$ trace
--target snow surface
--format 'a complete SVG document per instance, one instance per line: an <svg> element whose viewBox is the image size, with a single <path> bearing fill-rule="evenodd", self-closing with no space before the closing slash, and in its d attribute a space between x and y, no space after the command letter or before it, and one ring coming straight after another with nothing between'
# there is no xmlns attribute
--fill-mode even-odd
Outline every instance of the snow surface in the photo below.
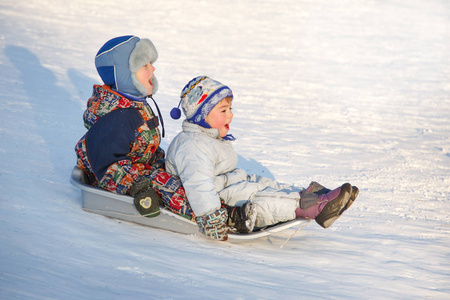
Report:
<svg viewBox="0 0 450 300"><path fill-rule="evenodd" d="M219 299L450 299L450 3L445 0L238 0L185 1L181 0L127 1L0 0L0 136L0 299L7 299ZM126 33L151 38L160 53L155 69L161 85L156 98L164 115L167 135L162 145L165 149L181 127L181 122L169 119L170 109L178 104L179 94L184 84L197 75L208 75L230 86L235 94L232 132L238 139L234 145L240 156L240 166L249 171L304 186L314 179L332 189L347 181L361 188L360 196L350 210L326 231L314 223L299 231L281 248L296 227L272 237L242 244L213 242L196 235L182 235L111 219L81 210L81 193L68 182L75 160L74 145L85 132L82 122L82 114L93 84L100 82L93 63L93 56L106 40Z"/></svg>

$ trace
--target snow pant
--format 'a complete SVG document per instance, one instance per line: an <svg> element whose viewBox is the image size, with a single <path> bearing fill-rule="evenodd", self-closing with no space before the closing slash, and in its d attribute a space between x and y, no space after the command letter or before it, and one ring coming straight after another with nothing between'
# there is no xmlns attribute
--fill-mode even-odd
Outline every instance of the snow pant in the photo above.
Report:
<svg viewBox="0 0 450 300"><path fill-rule="evenodd" d="M164 206L171 211L184 217L188 219L195 220L195 217L188 201L183 187L180 179L176 176L168 173L162 169L158 169L150 175L151 183L153 188L156 192L161 198L164 203Z"/></svg>
<svg viewBox="0 0 450 300"><path fill-rule="evenodd" d="M233 185L220 191L219 194L226 204L232 206L240 206L244 203L249 200L257 205L257 214L255 227L260 228L295 219L296 217L295 211L299 206L300 192L305 189L289 184L284 184L268 178L257 175L248 175L247 180Z"/></svg>

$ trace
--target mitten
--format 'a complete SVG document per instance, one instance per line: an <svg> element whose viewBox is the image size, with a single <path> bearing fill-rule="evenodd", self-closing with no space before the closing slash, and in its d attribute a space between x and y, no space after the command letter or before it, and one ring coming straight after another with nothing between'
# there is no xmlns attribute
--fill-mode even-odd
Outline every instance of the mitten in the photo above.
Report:
<svg viewBox="0 0 450 300"><path fill-rule="evenodd" d="M196 217L195 219L200 229L200 232L204 234L206 237L223 241L226 241L228 238L228 228L227 224L228 214L226 208L220 208L214 212L206 215Z"/></svg>
<svg viewBox="0 0 450 300"><path fill-rule="evenodd" d="M134 199L134 204L139 213L144 216L149 217L157 217L160 213L160 205L161 199L151 186L151 179L144 177L133 185L130 190L130 194Z"/></svg>

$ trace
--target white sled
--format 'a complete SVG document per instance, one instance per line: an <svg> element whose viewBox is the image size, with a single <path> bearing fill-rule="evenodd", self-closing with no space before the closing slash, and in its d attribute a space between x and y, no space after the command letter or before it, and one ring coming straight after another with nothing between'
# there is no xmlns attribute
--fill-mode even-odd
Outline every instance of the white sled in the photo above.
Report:
<svg viewBox="0 0 450 300"><path fill-rule="evenodd" d="M198 234L198 227L194 222L172 212L166 208L161 207L161 215L151 218L141 216L134 206L134 200L131 196L125 195L118 195L86 183L87 182L83 172L74 166L71 177L71 183L76 187L81 189L82 205L83 210L113 218L119 219L170 231L186 234ZM310 221L301 218L287 222L282 223L248 234L229 234L228 242L243 242L252 240L271 235L295 226L299 227L303 223L306 225Z"/></svg>

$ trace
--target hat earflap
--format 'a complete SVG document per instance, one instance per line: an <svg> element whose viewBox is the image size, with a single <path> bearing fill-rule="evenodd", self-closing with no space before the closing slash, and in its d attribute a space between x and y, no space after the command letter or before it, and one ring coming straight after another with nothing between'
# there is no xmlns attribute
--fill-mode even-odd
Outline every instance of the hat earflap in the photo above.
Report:
<svg viewBox="0 0 450 300"><path fill-rule="evenodd" d="M148 92L146 88L140 83L136 76L136 72L132 72L131 75L132 81L137 90L141 93L142 96L147 96ZM157 92L159 83L155 75L152 79L152 86L153 84L152 95L153 95Z"/></svg>
<svg viewBox="0 0 450 300"><path fill-rule="evenodd" d="M152 42L148 39L141 39L136 43L135 47L131 53L129 59L129 67L130 71L134 73L138 71L142 67L149 63L153 63L158 59L158 54L156 49Z"/></svg>
<svg viewBox="0 0 450 300"><path fill-rule="evenodd" d="M136 43L135 47L131 53L129 59L129 66L133 83L136 88L143 96L147 96L147 90L139 81L136 76L136 72L145 65L149 63L153 64L157 60L158 56L157 50L152 42L148 39L141 39ZM158 82L155 76L152 80L153 90L153 94L155 94L158 88Z"/></svg>

